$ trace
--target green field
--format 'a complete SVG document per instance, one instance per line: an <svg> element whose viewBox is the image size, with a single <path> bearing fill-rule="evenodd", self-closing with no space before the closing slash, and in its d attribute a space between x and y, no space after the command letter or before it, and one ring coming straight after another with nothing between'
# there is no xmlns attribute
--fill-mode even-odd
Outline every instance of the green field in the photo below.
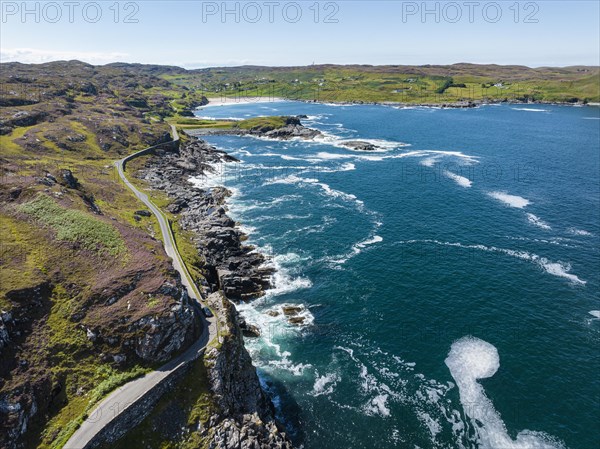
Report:
<svg viewBox="0 0 600 449"><path fill-rule="evenodd" d="M207 97L263 96L326 102L385 102L437 104L473 101L529 101L579 103L600 101L600 69L595 67L541 68L534 69L522 66L508 66L457 64L449 66L335 66L331 65L298 67L256 67L214 68L183 72L178 74L163 74L163 78L175 84L202 92Z"/></svg>

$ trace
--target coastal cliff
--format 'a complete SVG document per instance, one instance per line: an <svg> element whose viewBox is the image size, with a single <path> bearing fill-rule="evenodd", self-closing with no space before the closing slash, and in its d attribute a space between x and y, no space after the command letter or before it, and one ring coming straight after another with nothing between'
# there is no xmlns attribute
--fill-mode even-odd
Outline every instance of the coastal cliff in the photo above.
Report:
<svg viewBox="0 0 600 449"><path fill-rule="evenodd" d="M200 438L204 447L219 449L247 448L292 449L292 444L275 419L273 405L262 389L254 365L244 345L243 336L252 333L252 327L239 317L234 302L251 300L260 296L270 287L271 268L265 267L266 258L244 242L246 238L226 212L226 200L232 193L222 187L198 187L189 182L189 176L214 176L220 164L238 162L235 158L193 137L185 136L177 152L162 152L156 157L150 157L136 175L151 187L164 191L172 202L165 208L176 216L182 229L193 233L195 246L203 261L197 267L204 277L200 286L219 322L219 344L208 348L204 360L205 374L210 398L210 413L198 421L197 427L186 426L186 420L181 418L180 425L187 429L184 436L170 436L180 441L190 441L194 434ZM149 421L157 417L150 416Z"/></svg>
<svg viewBox="0 0 600 449"><path fill-rule="evenodd" d="M274 418L273 405L262 389L250 357L244 345L237 312L234 305L219 291L209 296L208 301L219 317L223 341L219 348L211 348L204 357L209 380L219 412L211 417L212 424L208 431L209 448L216 449L253 448L268 449L292 449L291 443Z"/></svg>

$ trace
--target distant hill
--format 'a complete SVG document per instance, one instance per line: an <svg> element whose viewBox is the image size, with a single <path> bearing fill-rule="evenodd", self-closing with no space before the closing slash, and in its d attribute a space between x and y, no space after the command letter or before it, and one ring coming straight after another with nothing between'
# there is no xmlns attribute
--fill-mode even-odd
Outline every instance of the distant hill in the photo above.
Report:
<svg viewBox="0 0 600 449"><path fill-rule="evenodd" d="M550 67L532 68L520 66L483 65L461 63L450 65L431 65L415 66L393 65L380 66L362 65L318 65L298 67L270 67L250 66L209 68L161 75L179 85L203 89L213 95L269 95L307 100L353 102L449 103L464 101L529 101L579 103L600 101L600 67L578 66L555 68Z"/></svg>

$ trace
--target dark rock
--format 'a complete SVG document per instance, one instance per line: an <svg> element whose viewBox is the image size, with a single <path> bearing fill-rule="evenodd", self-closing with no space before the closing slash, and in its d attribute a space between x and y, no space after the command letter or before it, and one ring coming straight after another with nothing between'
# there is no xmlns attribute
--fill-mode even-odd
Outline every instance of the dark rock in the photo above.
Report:
<svg viewBox="0 0 600 449"><path fill-rule="evenodd" d="M245 237L241 231L235 227L235 223L227 214L225 203L231 192L225 188L197 189L188 180L190 175L200 176L214 172L213 166L237 160L201 140L192 137L182 145L176 153L159 153L159 157L152 159L145 169L141 171L139 177L149 182L152 187L166 192L174 201L167 207L171 213L180 213L180 223L183 229L193 231L197 237L197 248L201 257L205 261L202 270L209 286L222 289L228 297L237 301L252 299L261 296L270 285L269 280L272 271L260 267L265 261L264 256L253 252L253 248L244 245Z"/></svg>
<svg viewBox="0 0 600 449"><path fill-rule="evenodd" d="M152 215L150 211L146 210L138 210L133 213L138 216L149 217Z"/></svg>
<svg viewBox="0 0 600 449"><path fill-rule="evenodd" d="M94 198L93 194L82 194L82 198L83 200L92 212L98 215L102 215L102 212L95 202L95 198Z"/></svg>
<svg viewBox="0 0 600 449"><path fill-rule="evenodd" d="M63 169L62 168L61 173L62 178L66 184L69 188L75 189L77 188L79 184L77 180L69 169Z"/></svg>
<svg viewBox="0 0 600 449"><path fill-rule="evenodd" d="M342 142L341 145L345 146L354 150L363 151L374 151L379 149L381 148L377 146L368 142L358 141L345 141L347 142Z"/></svg>
<svg viewBox="0 0 600 449"><path fill-rule="evenodd" d="M11 200L14 200L18 198L22 192L22 189L17 187L16 188L12 188L9 193L9 196Z"/></svg>
<svg viewBox="0 0 600 449"><path fill-rule="evenodd" d="M178 199L173 202L167 206L167 210L172 213L176 214L180 212L181 212L181 210L188 207L188 202L184 199Z"/></svg>
<svg viewBox="0 0 600 449"><path fill-rule="evenodd" d="M289 316L288 321L290 324L299 325L304 324L305 320L305 317L301 316L293 316L295 317L290 317Z"/></svg>
<svg viewBox="0 0 600 449"><path fill-rule="evenodd" d="M282 309L284 315L287 316L293 316L303 311L303 307L297 306L283 306Z"/></svg>
<svg viewBox="0 0 600 449"><path fill-rule="evenodd" d="M58 182L56 178L52 175L49 173L47 173L45 177L49 180L54 184Z"/></svg>
<svg viewBox="0 0 600 449"><path fill-rule="evenodd" d="M259 328L255 325L249 324L243 318L238 316L238 322L239 326L242 331L243 336L247 337L254 338L260 337L261 333Z"/></svg>

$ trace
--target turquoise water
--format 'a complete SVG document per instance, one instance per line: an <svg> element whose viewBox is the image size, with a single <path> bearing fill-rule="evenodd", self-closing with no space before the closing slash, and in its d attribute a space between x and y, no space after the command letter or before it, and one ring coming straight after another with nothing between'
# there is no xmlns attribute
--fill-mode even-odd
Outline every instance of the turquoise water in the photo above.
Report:
<svg viewBox="0 0 600 449"><path fill-rule="evenodd" d="M594 108L501 105L465 110L332 105L281 102L204 108L199 116L241 118L258 115L307 114L304 124L326 131L326 138L318 142L283 142L217 135L206 140L243 160L240 164L228 164L215 178L199 180L205 185L224 184L234 191L229 213L243 224L253 243L270 256L278 270L274 290L261 300L239 307L248 321L262 327L263 337L246 341L263 382L296 442L308 449L345 448L460 448L563 447L588 449L600 447L600 320L593 315L599 310L600 272L600 109ZM282 315L270 316L267 311L280 311L282 304L303 305L304 326L290 326ZM376 153L355 152L338 145L342 139L374 139L385 149Z"/></svg>

